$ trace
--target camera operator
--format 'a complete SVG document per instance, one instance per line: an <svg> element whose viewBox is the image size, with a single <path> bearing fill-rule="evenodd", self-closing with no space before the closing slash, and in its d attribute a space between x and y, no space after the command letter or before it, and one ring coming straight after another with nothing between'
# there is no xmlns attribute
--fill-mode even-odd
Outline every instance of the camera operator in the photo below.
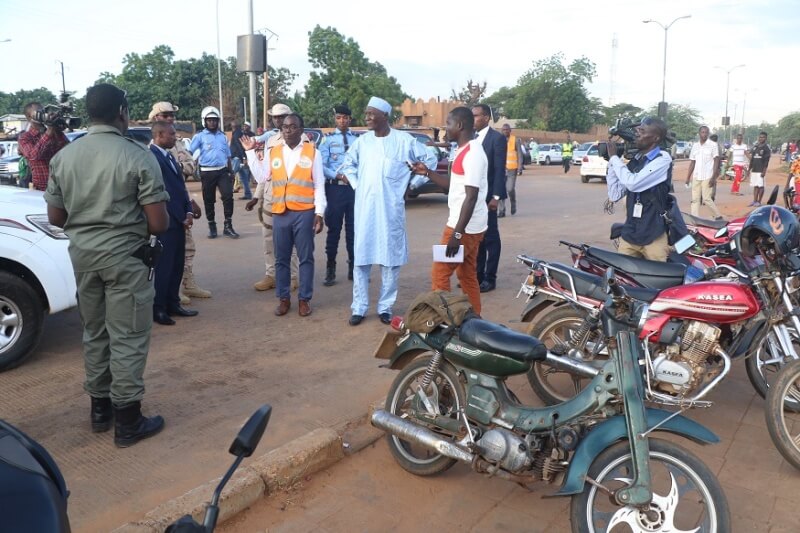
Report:
<svg viewBox="0 0 800 533"><path fill-rule="evenodd" d="M613 155L609 158L607 178L608 196L611 201L616 202L626 196L626 219L620 239L619 253L651 260L665 261L669 252L667 229L663 216L668 206L668 197L671 181L672 160L668 152L661 150L660 145L667 135L667 126L663 120L646 117L636 129L635 141L638 152L626 165L618 155ZM608 147L616 147L611 136L608 142Z"/></svg>
<svg viewBox="0 0 800 533"><path fill-rule="evenodd" d="M49 174L49 164L54 155L69 142L63 132L63 126L54 124L45 125L45 123L39 120L44 110L42 105L37 102L30 102L24 107L24 112L29 124L29 128L19 136L18 142L19 146L19 153L27 159L32 176L33 188L42 191L46 190Z"/></svg>

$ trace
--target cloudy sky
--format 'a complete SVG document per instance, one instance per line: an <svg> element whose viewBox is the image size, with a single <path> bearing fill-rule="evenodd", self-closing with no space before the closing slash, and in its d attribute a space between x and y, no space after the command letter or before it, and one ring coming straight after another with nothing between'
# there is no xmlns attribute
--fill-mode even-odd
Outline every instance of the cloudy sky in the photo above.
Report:
<svg viewBox="0 0 800 533"><path fill-rule="evenodd" d="M308 32L316 25L331 26L357 41L370 60L381 62L409 94L421 98L446 97L463 86L468 78L488 82L488 93L514 83L535 61L561 51L570 59L584 55L597 64L597 76L588 89L605 104L627 102L647 108L661 99L664 29L641 21L649 18L668 24L677 17L690 14L692 18L678 21L668 31L666 100L697 107L709 125L718 125L725 110L727 69L744 64L731 72L728 108L733 122L753 123L774 121L800 108L796 95L800 69L791 64L800 60L800 4L795 0L692 0L637 0L550 2L506 2L490 10L490 3L466 0L460 2L335 0L288 2L254 0L254 28L268 28L279 36L270 40L269 63L300 74L295 88L302 90L310 68L307 59ZM178 59L199 57L204 51L216 55L217 0L156 1L46 0L2 0L0 11L0 42L0 67L0 91L11 92L44 86L56 93L61 89L59 60L65 63L67 89L83 94L102 71L120 72L124 55L129 52L146 53L159 44L169 44ZM236 35L248 33L247 0L219 0L220 51L223 57L236 55ZM614 35L617 41L616 55L611 52Z"/></svg>

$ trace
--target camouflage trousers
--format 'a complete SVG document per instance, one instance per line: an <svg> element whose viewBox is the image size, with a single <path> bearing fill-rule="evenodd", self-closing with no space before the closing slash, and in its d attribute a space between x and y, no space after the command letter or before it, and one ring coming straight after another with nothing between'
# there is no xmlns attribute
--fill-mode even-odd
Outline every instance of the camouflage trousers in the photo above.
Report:
<svg viewBox="0 0 800 533"><path fill-rule="evenodd" d="M193 271L193 262L196 251L195 241L193 240L191 228L187 228L185 232L186 233L185 240L185 250L184 275L184 280L192 277Z"/></svg>

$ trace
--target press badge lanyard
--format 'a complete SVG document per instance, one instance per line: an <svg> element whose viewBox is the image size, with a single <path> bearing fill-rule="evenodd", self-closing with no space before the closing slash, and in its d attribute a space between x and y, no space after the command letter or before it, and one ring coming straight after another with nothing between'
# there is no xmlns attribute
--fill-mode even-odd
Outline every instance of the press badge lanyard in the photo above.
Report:
<svg viewBox="0 0 800 533"><path fill-rule="evenodd" d="M633 218L641 218L642 214L643 207L640 201L640 196L638 193L636 196L636 202L633 209Z"/></svg>

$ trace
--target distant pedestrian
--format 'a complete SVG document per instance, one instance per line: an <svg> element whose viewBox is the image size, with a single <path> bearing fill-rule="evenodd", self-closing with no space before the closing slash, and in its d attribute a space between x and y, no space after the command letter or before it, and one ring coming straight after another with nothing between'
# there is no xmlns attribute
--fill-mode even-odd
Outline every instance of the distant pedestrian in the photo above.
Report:
<svg viewBox="0 0 800 533"><path fill-rule="evenodd" d="M389 324L392 318L392 309L397 297L400 268L409 261L405 220L405 194L411 177L408 162L423 161L428 168L435 168L437 161L427 150L425 146L409 134L390 127L391 104L383 99L372 96L368 102L365 114L365 121L369 131L359 136L346 153L341 173L355 191L354 266L353 298L349 325L356 326L362 322L369 308L369 284L372 265L381 265L381 288L376 310L382 323Z"/></svg>
<svg viewBox="0 0 800 533"><path fill-rule="evenodd" d="M749 155L748 146L743 141L743 134L737 134L735 138L735 142L731 147L730 151L734 173L734 179L731 189L731 193L738 196L742 196L740 189L740 185L743 179L745 166Z"/></svg>
<svg viewBox="0 0 800 533"><path fill-rule="evenodd" d="M719 138L716 133L709 136L710 140L717 144L718 151L717 170L718 179L713 181L712 188L711 199L716 202L716 197L717 187L718 181L726 179L723 170L723 160L725 157L725 151L723 143L719 142Z"/></svg>
<svg viewBox="0 0 800 533"><path fill-rule="evenodd" d="M189 149L193 153L200 150L199 161L204 204L209 228L208 238L214 239L218 236L215 215L216 192L219 188L224 213L224 225L223 234L234 239L239 237L232 224L232 218L234 210L233 199L233 188L231 166L231 154L225 134L220 130L220 113L215 107L209 106L202 110L200 117L205 128L193 137Z"/></svg>
<svg viewBox="0 0 800 533"><path fill-rule="evenodd" d="M766 183L766 175L771 153L771 149L767 143L767 132L761 131L750 155L750 183L753 188L754 200L748 207L756 207L760 206L762 201Z"/></svg>
<svg viewBox="0 0 800 533"><path fill-rule="evenodd" d="M243 189L243 195L239 198L242 200L249 200L253 197L250 188L251 174L248 165L247 158L239 140L244 136L249 137L254 136L249 122L245 121L241 127L235 127L231 136L230 149L232 157L232 167L236 172L237 178Z"/></svg>
<svg viewBox="0 0 800 533"><path fill-rule="evenodd" d="M517 177L522 174L522 164L523 159L522 142L517 136L512 134L510 125L506 123L502 125L501 132L506 139L507 145L505 172L506 180L506 190L510 203L510 212L512 216L517 213L517 206L515 188ZM505 199L501 199L498 205L498 218L504 217L506 209Z"/></svg>
<svg viewBox="0 0 800 533"><path fill-rule="evenodd" d="M702 125L699 129L699 142L694 143L690 155L690 161L685 184L691 184L692 193L691 212L693 216L698 217L701 204L709 208L712 212L714 219L723 219L712 198L714 184L718 176L719 166L719 150L717 144L709 139L709 128Z"/></svg>
<svg viewBox="0 0 800 533"><path fill-rule="evenodd" d="M24 107L24 112L29 124L28 130L20 134L18 141L18 150L20 155L26 158L34 189L41 191L46 191L49 174L49 165L51 160L58 151L69 143L63 131L65 126L51 122L47 124L48 118L42 105L37 102L30 102Z"/></svg>
<svg viewBox="0 0 800 533"><path fill-rule="evenodd" d="M564 169L564 173L568 173L572 160L573 150L574 146L571 140L571 137L568 133L567 137L567 141L561 145L562 151L562 164Z"/></svg>

